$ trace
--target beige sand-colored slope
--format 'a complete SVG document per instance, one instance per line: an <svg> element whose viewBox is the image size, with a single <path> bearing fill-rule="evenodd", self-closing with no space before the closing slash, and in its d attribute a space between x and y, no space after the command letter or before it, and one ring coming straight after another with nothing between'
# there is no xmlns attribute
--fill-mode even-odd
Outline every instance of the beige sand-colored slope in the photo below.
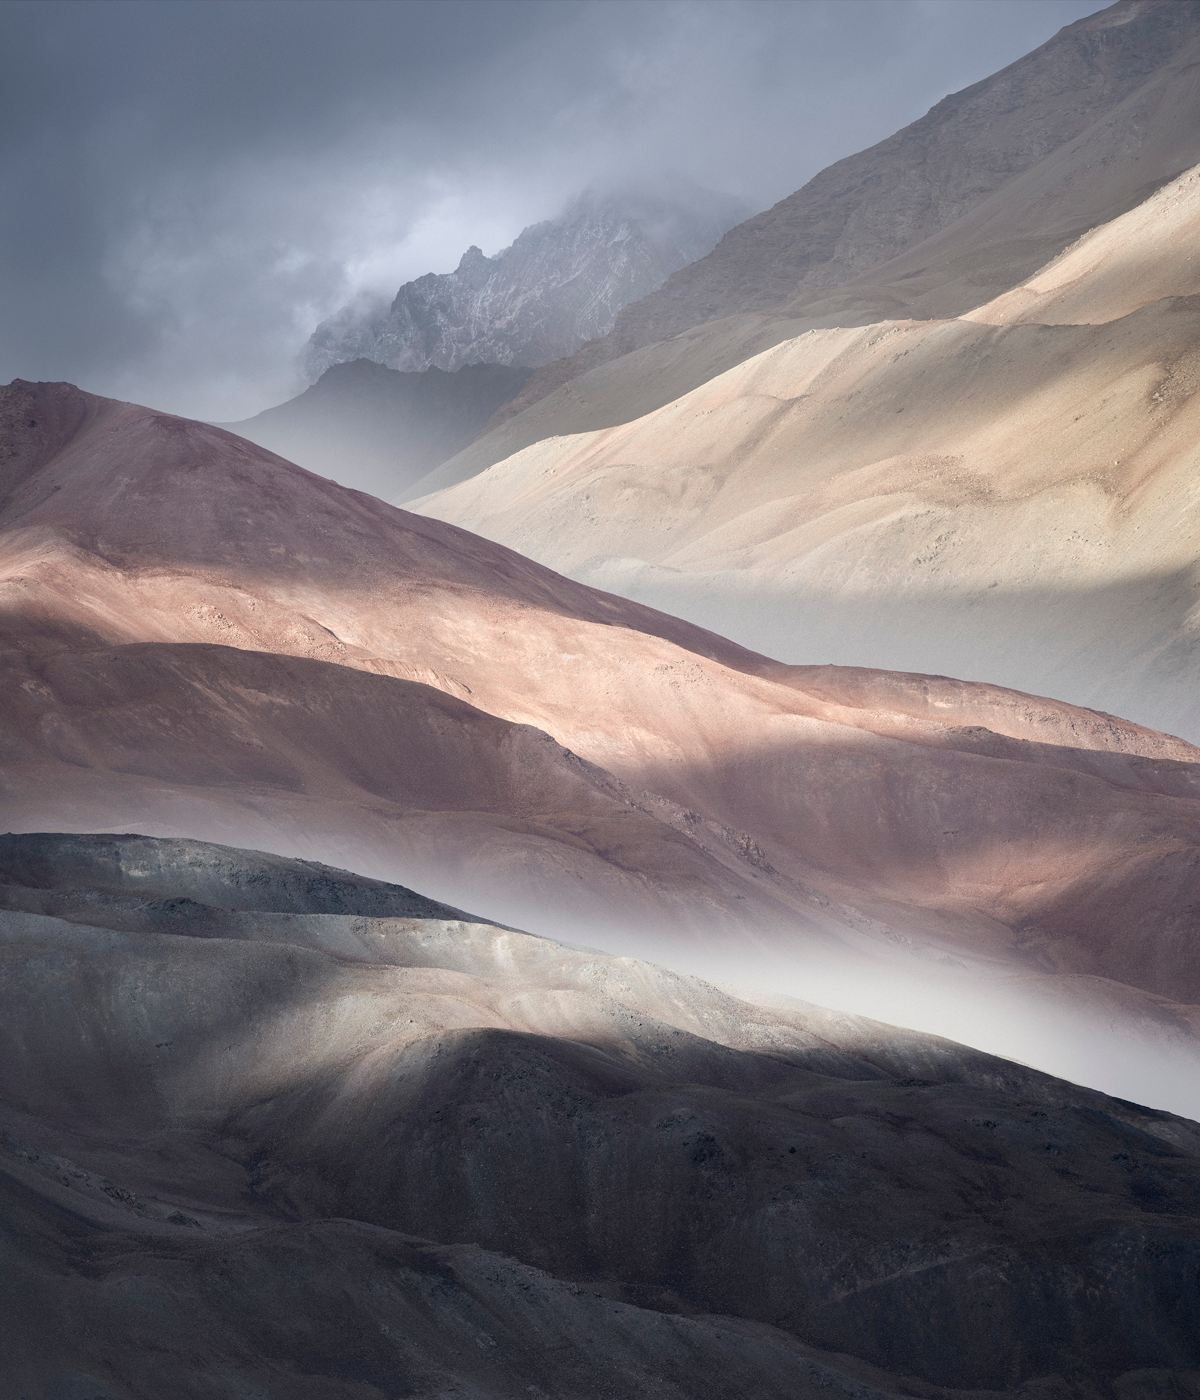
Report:
<svg viewBox="0 0 1200 1400"><path fill-rule="evenodd" d="M477 537L332 485L218 430L56 386L10 388L3 528L6 740L2 823L14 829L140 830L229 840L328 860L401 881L506 922L665 958L682 967L848 1005L971 1039L1135 1097L1180 1104L1189 1090L1162 1068L1192 1055L1200 980L1188 931L1200 837L1195 748L1123 721L985 686L780 666L688 624L583 586Z"/></svg>
<svg viewBox="0 0 1200 1400"><path fill-rule="evenodd" d="M546 437L610 427L649 413L759 352L811 329L962 315L1000 292L1015 288L1090 229L1118 218L1200 159L1200 6L1125 0L1071 27L1009 68L938 104L927 116L879 145L832 166L785 200L730 232L713 254L676 275L660 291L623 311L612 334L537 372L491 431L404 493L404 501L447 487Z"/></svg>
<svg viewBox="0 0 1200 1400"><path fill-rule="evenodd" d="M508 544L553 567L690 617L761 650L796 661L833 661L958 675L1056 695L1200 738L1198 449L1197 343L1200 338L1200 265L1189 250L1200 241L1200 181L1193 171L1112 225L1090 234L1026 285L965 318L812 331L773 348L633 424L538 443L475 478L419 503L419 509Z"/></svg>
<svg viewBox="0 0 1200 1400"><path fill-rule="evenodd" d="M1192 169L1122 216L1090 231L1027 281L965 315L962 319L987 324L1098 324L1118 320L1155 301L1193 293L1200 285L1200 256L1198 208L1200 204L1200 171Z"/></svg>
<svg viewBox="0 0 1200 1400"><path fill-rule="evenodd" d="M321 1400L443 1396L802 1400L1041 1395L1181 1394L1198 1367L1200 1127L944 1042L810 1006L764 1009L665 969L421 909L412 891L380 889L343 872L193 842L43 835L0 839L0 1388L16 1396L276 1395Z"/></svg>

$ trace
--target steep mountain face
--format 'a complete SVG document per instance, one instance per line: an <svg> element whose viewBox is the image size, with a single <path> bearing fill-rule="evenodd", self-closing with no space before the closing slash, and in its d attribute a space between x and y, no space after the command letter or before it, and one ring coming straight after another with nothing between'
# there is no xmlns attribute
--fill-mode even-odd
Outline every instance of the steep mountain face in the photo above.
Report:
<svg viewBox="0 0 1200 1400"><path fill-rule="evenodd" d="M502 364L467 364L451 374L433 367L420 372L398 372L366 358L332 365L304 394L245 421L220 425L309 469L387 498L396 495L472 442L500 406L514 398L532 371Z"/></svg>
<svg viewBox="0 0 1200 1400"><path fill-rule="evenodd" d="M515 417L592 370L599 383L579 384L540 414L480 443L438 486L457 480L544 436L611 426L660 406L754 353L812 327L861 325L887 318L957 316L1017 284L1090 228L1125 212L1200 158L1200 5L1194 0L1123 0L1063 30L1048 43L995 75L939 103L925 117L885 141L829 167L790 197L732 229L710 255L673 275L662 288L623 310L606 338L534 374L517 399L498 412L497 425ZM613 364L633 351L681 336L693 343L651 361ZM695 337L697 327L711 327L712 337Z"/></svg>
<svg viewBox="0 0 1200 1400"><path fill-rule="evenodd" d="M1120 720L986 686L778 664L660 612L588 588L469 533L334 485L218 429L54 386L15 384L6 392L0 549L4 684L3 822L11 829L138 830L257 846L354 867L519 926L833 1003L970 1039L1130 1097L1197 1112L1200 976L1186 911L1196 903L1200 819L1195 748Z"/></svg>
<svg viewBox="0 0 1200 1400"><path fill-rule="evenodd" d="M956 223L989 198L1084 134L1167 68L1192 63L1200 33L1200 5L1193 0L1125 0L1067 28L1038 49L993 76L943 100L922 119L874 147L831 166L778 205L738 226L705 261L682 271L669 287L627 311L619 331L639 345L662 339L701 322L740 312L781 309L797 300L812 301Z"/></svg>
<svg viewBox="0 0 1200 1400"><path fill-rule="evenodd" d="M1200 1135L1197 1124L1110 1098L941 1040L804 1004L761 1006L663 968L497 927L350 873L192 841L38 834L0 837L0 1358L5 1394L58 1397L272 1395L344 1400L447 1396L766 1400L961 1400L961 1396L1188 1399L1200 1381Z"/></svg>
<svg viewBox="0 0 1200 1400"><path fill-rule="evenodd" d="M813 330L778 345L632 424L537 444L418 507L525 552L552 567L660 606L791 661L835 661L986 678L1027 691L1054 694L1200 740L1200 505L1196 497L1200 323L1200 173L1198 166L1119 218L1095 229L1021 284L959 318Z"/></svg>
<svg viewBox="0 0 1200 1400"><path fill-rule="evenodd" d="M570 355L585 342L607 334L620 308L656 289L672 273L706 254L742 212L733 199L690 189L676 197L583 195L562 217L525 228L512 245L490 258L472 245L451 274L430 274L402 286L390 306L348 307L317 328L304 352L304 365L314 380L335 364L365 358L399 371L453 370L480 363L533 367Z"/></svg>

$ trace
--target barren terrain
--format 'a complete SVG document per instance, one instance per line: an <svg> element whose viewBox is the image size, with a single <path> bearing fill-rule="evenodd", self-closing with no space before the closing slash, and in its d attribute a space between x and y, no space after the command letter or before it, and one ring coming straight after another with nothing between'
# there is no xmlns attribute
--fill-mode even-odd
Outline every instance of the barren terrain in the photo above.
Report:
<svg viewBox="0 0 1200 1400"><path fill-rule="evenodd" d="M964 317L808 331L727 371L661 409L617 428L544 440L474 478L417 503L419 509L496 539L565 572L692 618L775 656L935 672L997 682L1126 715L1192 739L1200 737L1200 652L1196 644L1199 534L1195 491L1200 267L1192 251L1200 228L1200 176L1192 170L1130 212L1084 237L1037 274Z"/></svg>
<svg viewBox="0 0 1200 1400"><path fill-rule="evenodd" d="M1190 1397L1200 1377L1196 1210L1200 1147L1195 1124L1120 1102L951 1044L810 1006L756 1008L694 978L499 928L337 870L193 842L45 835L0 838L0 1152L3 1393L138 1400L255 1394L366 1400L387 1395L782 1397Z"/></svg>
<svg viewBox="0 0 1200 1400"><path fill-rule="evenodd" d="M926 116L876 146L834 164L780 203L733 228L711 254L674 275L660 290L622 310L611 333L538 370L515 399L497 412L493 429L400 497L407 501L453 484L543 438L622 424L664 405L755 354L813 328L860 326L887 320L956 317L1021 283L1080 236L1120 216L1200 160L1200 6L1193 0L1123 0L1071 26L1006 69L938 103Z"/></svg>
<svg viewBox="0 0 1200 1400"><path fill-rule="evenodd" d="M1200 986L1188 911L1197 900L1197 751L1183 741L1056 701L918 676L783 666L676 619L573 582L496 545L317 478L219 430L55 386L15 385L7 391L4 824L11 829L134 830L201 837L323 859L404 883L511 924L662 960L724 980L843 1005L965 1039L1126 1096L1195 1112L1196 1007Z"/></svg>
<svg viewBox="0 0 1200 1400"><path fill-rule="evenodd" d="M667 1400L1197 1400L1200 1388L1200 813L1199 413L1200 1L1122 0L740 227L577 355L542 368L492 430L425 480L416 514L337 484L225 430L50 382L0 390L0 1400L593 1400L614 1396ZM422 415L404 385L378 445Z"/></svg>

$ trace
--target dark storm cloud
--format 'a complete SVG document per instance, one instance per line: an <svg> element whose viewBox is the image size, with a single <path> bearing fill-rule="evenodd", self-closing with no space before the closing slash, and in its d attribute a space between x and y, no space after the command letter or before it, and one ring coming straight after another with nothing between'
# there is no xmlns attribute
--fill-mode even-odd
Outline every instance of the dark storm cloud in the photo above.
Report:
<svg viewBox="0 0 1200 1400"><path fill-rule="evenodd" d="M650 180L670 171L768 206L827 163L888 135L945 95L1001 67L1095 7L1077 0L813 0L803 3L517 0L392 3L258 0L254 3L38 3L0 3L0 377L58 378L206 417L240 417L295 390L293 358L316 321L361 289L393 289L405 278L452 267L469 241L493 251L590 183Z"/></svg>

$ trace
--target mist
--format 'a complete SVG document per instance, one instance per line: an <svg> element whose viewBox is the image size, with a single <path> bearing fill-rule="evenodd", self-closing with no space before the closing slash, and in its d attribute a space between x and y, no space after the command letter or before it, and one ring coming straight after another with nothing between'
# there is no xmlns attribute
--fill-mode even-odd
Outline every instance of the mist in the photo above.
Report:
<svg viewBox="0 0 1200 1400"><path fill-rule="evenodd" d="M0 6L0 160L7 195L0 223L0 379L69 380L89 390L215 421L242 419L302 389L297 354L318 322L357 295L392 295L404 280L452 269L471 242L493 255L528 224L554 215L586 186L649 185L669 174L765 207L796 189L823 166L891 134L944 96L1006 65L1097 7L1079 0L744 0L613 4L571 0L291 3L18 0Z"/></svg>
<svg viewBox="0 0 1200 1400"><path fill-rule="evenodd" d="M551 908L513 890L481 885L469 876L421 863L402 874L375 867L364 873L403 884L416 879L423 894L465 909L486 907L491 919L571 946L646 961L704 979L753 1004L796 1009L813 1004L879 1022L877 1037L886 1042L890 1026L934 1035L1119 1098L1200 1121L1200 1059L1195 1050L1194 1010L1098 977L1031 973L1024 975L984 964L935 964L922 957L875 948L840 947L803 925L744 931L741 943L718 930L695 929L691 936L614 916L612 911Z"/></svg>
<svg viewBox="0 0 1200 1400"><path fill-rule="evenodd" d="M1010 968L894 950L845 927L840 938L799 923L766 929L746 926L733 938L726 929L696 921L688 931L627 916L600 901L571 905L562 892L556 900L539 899L510 879L418 855L330 848L319 839L277 852L349 867L359 873L416 888L428 897L575 948L650 962L704 979L751 1003L797 1009L813 1004L880 1022L878 1037L885 1042L891 1026L938 1036L1113 1096L1200 1121L1200 1058L1196 1054L1193 1009L1100 977L1046 973L1015 975Z"/></svg>
<svg viewBox="0 0 1200 1400"><path fill-rule="evenodd" d="M657 922L631 913L602 898L572 899L567 881L547 883L534 853L531 869L493 863L487 850L454 851L452 841L432 855L430 844L394 828L377 844L332 829L327 821L282 825L276 810L234 812L219 805L186 801L154 804L141 814L136 829L150 836L181 836L312 861L408 888L481 918L578 949L648 962L703 979L750 1003L796 1009L813 1004L881 1023L874 1033L885 1043L891 1026L935 1035L1116 1097L1200 1121L1200 1058L1197 1054L1194 1009L1101 977L1030 970L1024 975L982 959L932 959L928 950L888 944L849 926L818 929L799 921L767 927L747 922L732 935L719 919L664 917ZM61 830L97 830L66 821Z"/></svg>

